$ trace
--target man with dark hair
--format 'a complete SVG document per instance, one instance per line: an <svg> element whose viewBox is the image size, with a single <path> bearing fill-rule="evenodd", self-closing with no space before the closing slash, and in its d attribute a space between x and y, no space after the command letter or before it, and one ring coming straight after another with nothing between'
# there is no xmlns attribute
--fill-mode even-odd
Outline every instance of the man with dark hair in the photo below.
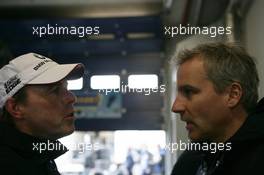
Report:
<svg viewBox="0 0 264 175"><path fill-rule="evenodd" d="M0 129L0 174L17 175L59 175L54 159L66 152L67 150L57 139L70 134L74 131L74 120L73 105L76 99L74 95L67 89L67 80L82 77L85 67L81 64L59 64L44 56L34 53L30 53L18 57L12 60L0 69L0 110L1 114Z"/></svg>
<svg viewBox="0 0 264 175"><path fill-rule="evenodd" d="M181 118L186 124L186 128L191 142L189 147L180 157L173 168L172 175L182 174L187 175L209 175L260 174L264 172L263 168L264 146L264 134L263 130L264 122L264 99L257 104L258 96L258 88L259 80L255 63L253 59L246 53L244 49L234 44L211 43L200 45L191 50L187 50L180 52L178 58L177 87L177 96L172 107L172 111L179 114Z"/></svg>

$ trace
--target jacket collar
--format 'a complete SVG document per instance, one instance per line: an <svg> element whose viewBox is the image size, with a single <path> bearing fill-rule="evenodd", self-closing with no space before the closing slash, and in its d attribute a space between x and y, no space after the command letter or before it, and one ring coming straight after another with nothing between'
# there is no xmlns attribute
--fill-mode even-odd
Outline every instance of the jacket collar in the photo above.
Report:
<svg viewBox="0 0 264 175"><path fill-rule="evenodd" d="M59 141L55 140L42 139L28 135L19 131L13 127L5 123L1 122L0 123L0 144L8 146L21 156L27 159L31 159L36 162L39 163L43 163L49 160L52 160L58 157L68 151L66 147L62 144Z"/></svg>
<svg viewBox="0 0 264 175"><path fill-rule="evenodd" d="M264 124L264 98L262 98L258 103L255 109L250 113L245 121L238 131L229 139L229 141L234 142L247 142L250 140L264 140L264 132L263 128Z"/></svg>

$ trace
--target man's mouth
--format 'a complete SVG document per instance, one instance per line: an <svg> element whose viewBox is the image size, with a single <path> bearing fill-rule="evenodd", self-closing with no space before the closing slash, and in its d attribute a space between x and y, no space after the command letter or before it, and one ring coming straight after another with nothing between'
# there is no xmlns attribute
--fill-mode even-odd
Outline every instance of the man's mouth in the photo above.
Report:
<svg viewBox="0 0 264 175"><path fill-rule="evenodd" d="M189 131L193 130L194 126L195 125L191 122L186 122L186 129Z"/></svg>
<svg viewBox="0 0 264 175"><path fill-rule="evenodd" d="M70 113L63 118L70 119L74 118L74 113L72 113L74 112Z"/></svg>

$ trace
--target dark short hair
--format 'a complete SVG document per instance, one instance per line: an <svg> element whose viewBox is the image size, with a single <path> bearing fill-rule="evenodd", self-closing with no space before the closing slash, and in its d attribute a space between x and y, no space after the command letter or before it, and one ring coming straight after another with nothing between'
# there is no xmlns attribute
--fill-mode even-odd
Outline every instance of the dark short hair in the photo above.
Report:
<svg viewBox="0 0 264 175"><path fill-rule="evenodd" d="M182 51L178 54L177 60L177 64L180 65L189 60L195 57L198 57L203 60L205 69L207 75L209 80L213 83L216 92L221 93L230 85L234 82L238 82L241 86L243 91L242 94L241 102L246 111L249 112L256 106L258 99L258 91L259 79L254 59L246 52L244 48L234 43L209 43L205 44L202 44L190 50L187 49Z"/></svg>

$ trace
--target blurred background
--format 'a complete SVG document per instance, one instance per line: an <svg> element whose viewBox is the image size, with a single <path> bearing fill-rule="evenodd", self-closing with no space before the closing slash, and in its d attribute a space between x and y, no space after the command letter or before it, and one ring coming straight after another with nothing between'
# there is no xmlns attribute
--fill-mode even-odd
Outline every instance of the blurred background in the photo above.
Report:
<svg viewBox="0 0 264 175"><path fill-rule="evenodd" d="M35 52L49 57L61 63L69 63L82 62L86 67L85 76L81 79L69 82L69 88L77 95L77 102L75 106L76 130L72 135L62 138L61 142L69 148L69 152L56 160L58 168L62 175L169 175L182 150L171 150L171 143L188 142L184 124L176 114L171 113L171 107L176 95L176 73L177 69L171 60L176 57L180 49L191 48L201 43L220 41L240 42L252 56L256 58L261 82L259 91L260 97L264 97L264 52L262 48L264 25L264 1L258 0L77 0L0 0L0 60L1 66L11 58L30 52ZM180 26L187 29L192 26L203 29L215 29L204 33L180 32ZM221 28L225 31L215 33L216 28ZM136 91L129 91L128 87L139 89Z"/></svg>

